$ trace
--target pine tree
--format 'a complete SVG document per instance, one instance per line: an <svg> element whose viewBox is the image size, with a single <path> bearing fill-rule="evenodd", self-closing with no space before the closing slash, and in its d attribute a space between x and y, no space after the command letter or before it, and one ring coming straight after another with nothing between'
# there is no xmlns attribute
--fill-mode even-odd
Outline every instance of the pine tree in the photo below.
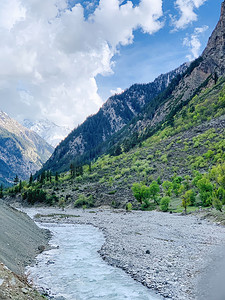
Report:
<svg viewBox="0 0 225 300"><path fill-rule="evenodd" d="M58 182L59 181L59 177L58 172L56 172L55 177L55 181Z"/></svg>
<svg viewBox="0 0 225 300"><path fill-rule="evenodd" d="M33 181L33 177L32 172L29 179L29 185L32 185Z"/></svg>
<svg viewBox="0 0 225 300"><path fill-rule="evenodd" d="M71 177L75 177L75 168L73 163L70 164L70 169Z"/></svg>
<svg viewBox="0 0 225 300"><path fill-rule="evenodd" d="M22 181L20 179L19 184L19 192L21 192L22 188Z"/></svg>

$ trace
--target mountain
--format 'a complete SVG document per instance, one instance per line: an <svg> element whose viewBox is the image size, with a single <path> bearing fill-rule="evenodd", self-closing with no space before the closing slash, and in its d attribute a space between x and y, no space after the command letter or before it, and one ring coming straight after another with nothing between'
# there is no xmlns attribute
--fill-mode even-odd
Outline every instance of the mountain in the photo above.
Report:
<svg viewBox="0 0 225 300"><path fill-rule="evenodd" d="M5 113L0 110L0 180L3 184L7 184L12 183L16 175L23 180L28 178L31 173L35 173L37 170L41 168L43 163L49 158L53 151L53 147L48 144L40 137L34 132L24 127Z"/></svg>
<svg viewBox="0 0 225 300"><path fill-rule="evenodd" d="M140 85L136 84L132 86L124 92L109 98L96 115L90 117L80 126L73 131L55 150L53 154L44 166L43 170L61 171L68 170L70 163L81 164L85 162L90 161L104 153L118 154L122 151L127 151L153 134L163 126L172 125L176 114L204 89L212 87L225 72L225 61L224 57L225 51L225 2L223 2L219 21L209 40L207 45L202 55L188 66L186 64L169 74L163 75L158 78L152 83Z"/></svg>
<svg viewBox="0 0 225 300"><path fill-rule="evenodd" d="M153 100L158 104L155 110L151 102L145 106L144 110L140 113L138 117L134 119L126 126L114 137L113 146L111 153L115 152L117 148L128 149L141 142L158 130L162 126L165 121L169 124L172 124L174 120L174 116L186 105L190 102L193 97L199 93L202 89L212 87L217 81L221 77L225 75L225 38L225 2L222 2L221 15L218 23L210 38L206 47L201 56L193 62L181 76L179 75L171 82L166 90Z"/></svg>
<svg viewBox="0 0 225 300"><path fill-rule="evenodd" d="M111 155L106 152L89 164L77 165L68 172L69 167L66 152L62 152L65 160L54 161L53 168L58 163L61 169L64 163L67 172L51 176L49 172L43 172L32 186L32 190L29 196L24 188L25 200L32 204L36 202L44 202L49 205L84 207L107 205L124 208L132 208L146 210L161 209L162 211L185 212L201 211L221 224L225 224L225 159L225 64L222 53L225 52L224 28L225 18L225 1L223 1L220 20L210 39L201 57L192 63L184 73L174 78L165 90L153 99L126 125L107 140L106 144L110 144L109 148L115 148ZM58 146L58 151L63 150L63 146L67 139ZM40 191L43 198L39 197Z"/></svg>
<svg viewBox="0 0 225 300"><path fill-rule="evenodd" d="M166 89L170 83L177 75L181 74L187 70L189 64L185 63L178 68L166 74L161 75L153 82L146 84L135 84L121 94L117 94L109 98L97 114L94 115L87 118L85 122L71 132L66 139L59 144L51 157L44 166L45 170L50 169L54 171L60 171L68 169L71 162L79 163L91 160L109 149L110 144L108 142L112 135L119 131L141 112L143 108L150 102L154 109L159 105L154 100L154 98Z"/></svg>
<svg viewBox="0 0 225 300"><path fill-rule="evenodd" d="M71 129L65 126L59 126L53 122L50 121L46 119L39 120L37 121L33 121L29 119L25 119L23 122L23 126L35 132L41 137L49 144L53 146L54 148L70 133Z"/></svg>

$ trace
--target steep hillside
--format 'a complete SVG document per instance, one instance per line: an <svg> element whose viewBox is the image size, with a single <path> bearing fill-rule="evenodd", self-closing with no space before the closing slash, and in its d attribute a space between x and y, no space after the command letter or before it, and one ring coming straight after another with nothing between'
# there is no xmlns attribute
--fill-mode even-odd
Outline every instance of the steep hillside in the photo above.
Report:
<svg viewBox="0 0 225 300"><path fill-rule="evenodd" d="M8 184L12 182L16 175L23 180L28 178L30 174L36 172L49 157L53 151L53 148L35 133L27 129L11 118L4 112L0 112L0 181L4 184Z"/></svg>
<svg viewBox="0 0 225 300"><path fill-rule="evenodd" d="M116 207L123 207L129 202L133 203L133 207L140 208L140 204L134 198L131 187L136 182L149 186L155 179L159 183L161 196L165 192L162 183L168 180L171 182L171 194L174 193L175 198L184 192L180 187L185 186L185 178L189 175L188 185L196 189L196 194L199 194L195 181L201 179L203 174L207 174L213 167L225 163L225 79L220 78L215 86L205 89L199 95L194 97L175 115L173 124L164 123L162 127L157 132L140 144L129 151L116 156L105 155L101 157L95 162L88 166L83 166L83 171L62 173L57 179L54 175L50 182L49 176L43 177L34 185L34 189L42 187L46 193L44 201L50 204L58 204L61 206L78 201L78 203L86 203L86 205L103 205L107 204ZM182 209L180 205L182 200L176 198L169 209L173 210ZM178 183L180 191L176 190L177 183L174 183L174 178L182 178L182 183ZM24 198L30 201L37 201L37 199L29 200L26 188ZM199 196L198 198L198 205L202 205ZM210 176L211 180L215 174ZM224 205L225 203L225 193L224 195ZM152 208L156 207L152 203Z"/></svg>
<svg viewBox="0 0 225 300"><path fill-rule="evenodd" d="M172 73L168 81L168 74L156 79L153 83L145 85L135 85L120 95L116 95L108 100L96 115L90 117L80 126L71 133L56 149L52 156L44 166L45 170L50 169L53 171L63 171L68 169L72 161L76 165L92 160L103 153L118 154L122 151L127 151L153 134L166 122L172 124L174 121L174 117L183 107L189 103L194 96L199 94L202 89L211 87L217 83L218 78L225 75L225 62L224 58L225 50L225 29L224 25L225 21L225 1L222 6L220 19L208 42L207 46L202 55L187 68L186 65Z"/></svg>
<svg viewBox="0 0 225 300"><path fill-rule="evenodd" d="M179 111L196 95L204 88L213 86L217 82L218 78L225 75L225 38L225 29L224 25L225 21L225 2L222 2L221 15L218 23L209 40L206 48L201 56L193 62L182 76L178 76L173 80L165 91L157 96L154 100L158 105L157 109L153 111L151 103L149 103L138 117L132 120L132 122L122 129L114 138L112 145L111 154L119 147L126 150L131 148L135 145L144 140L158 130L164 122L173 123L175 114Z"/></svg>
<svg viewBox="0 0 225 300"><path fill-rule="evenodd" d="M96 115L88 117L86 121L72 132L56 149L51 157L44 166L45 170L50 169L54 171L64 170L68 169L71 162L74 161L78 163L91 160L109 149L108 141L113 134L119 131L135 117L140 113L145 105L152 102L152 110L154 111L159 103L153 101L154 98L168 87L169 83L179 74L181 74L186 71L188 64L184 64L172 72L159 76L154 82L147 84L136 84L132 86L123 93L110 97Z"/></svg>

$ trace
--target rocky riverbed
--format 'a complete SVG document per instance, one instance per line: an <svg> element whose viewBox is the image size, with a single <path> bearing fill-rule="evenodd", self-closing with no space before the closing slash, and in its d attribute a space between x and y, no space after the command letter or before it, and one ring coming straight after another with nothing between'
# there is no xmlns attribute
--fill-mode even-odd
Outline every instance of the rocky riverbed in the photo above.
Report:
<svg viewBox="0 0 225 300"><path fill-rule="evenodd" d="M203 290L207 290L206 283L204 286L204 278L209 269L214 272L213 263L219 253L222 254L225 246L225 228L209 222L205 220L201 220L195 216L186 216L157 212L143 212L139 211L127 212L120 210L103 209L85 210L66 209L65 211L49 208L34 208L26 210L30 215L39 214L37 220L45 222L51 222L83 224L91 224L102 229L105 235L105 243L99 251L103 259L111 265L121 268L136 280L159 293L166 299L172 299L187 300L200 299Z"/></svg>

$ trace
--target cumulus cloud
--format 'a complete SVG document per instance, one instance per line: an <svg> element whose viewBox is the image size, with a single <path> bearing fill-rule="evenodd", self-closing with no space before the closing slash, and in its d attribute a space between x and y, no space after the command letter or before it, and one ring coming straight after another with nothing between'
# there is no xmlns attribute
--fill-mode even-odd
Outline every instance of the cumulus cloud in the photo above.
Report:
<svg viewBox="0 0 225 300"><path fill-rule="evenodd" d="M194 32L190 37L186 37L183 42L183 45L189 47L191 52L191 54L187 55L187 59L188 58L190 62L198 57L199 57L201 48L200 36L208 29L208 26L204 25L206 26L195 28Z"/></svg>
<svg viewBox="0 0 225 300"><path fill-rule="evenodd" d="M180 17L178 20L174 19L173 20L173 24L174 22L175 29L182 29L186 27L188 27L186 26L194 21L197 21L197 14L195 13L195 9L197 9L201 6L207 1L205 0L176 0L175 3L176 8L180 11Z"/></svg>
<svg viewBox="0 0 225 300"><path fill-rule="evenodd" d="M163 26L159 19L162 15L162 0L141 0L138 6L134 6L130 0L123 4L118 0L101 0L88 17L85 14L84 8L80 2L73 7L68 7L68 0L50 0L46 1L34 0L7 0L0 4L0 37L1 41L0 56L0 98L1 108L18 119L31 118L47 118L61 125L67 125L72 127L83 121L86 116L96 111L102 104L102 100L98 94L98 89L95 78L99 74L106 75L112 72L113 58L120 45L127 45L133 42L133 31L140 27L147 35L158 31Z"/></svg>

